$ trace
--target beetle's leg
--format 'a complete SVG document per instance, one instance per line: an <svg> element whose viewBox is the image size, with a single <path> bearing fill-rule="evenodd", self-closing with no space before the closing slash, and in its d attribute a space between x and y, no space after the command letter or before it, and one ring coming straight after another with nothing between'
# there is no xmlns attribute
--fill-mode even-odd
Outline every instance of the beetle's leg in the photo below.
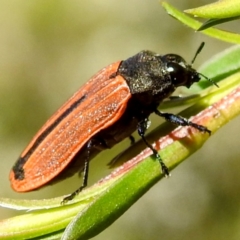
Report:
<svg viewBox="0 0 240 240"><path fill-rule="evenodd" d="M63 204L71 200L76 196L86 187L88 183L89 165L91 149L94 147L96 140L94 139L92 139L88 141L86 147L86 153L87 153L86 157L84 161L83 174L83 181L81 186L75 191L74 192L63 199L62 204Z"/></svg>
<svg viewBox="0 0 240 240"><path fill-rule="evenodd" d="M210 135L211 135L211 131L207 128L205 126L199 125L190 121L189 120L178 115L176 115L169 113L160 112L160 111L156 109L155 112L158 116L165 118L165 120L177 125L184 126L190 126L196 129L197 129L201 132L206 132Z"/></svg>
<svg viewBox="0 0 240 240"><path fill-rule="evenodd" d="M137 127L138 133L147 146L153 151L153 153L159 162L160 163L163 174L167 177L170 175L167 167L164 163L157 151L158 150L154 149L152 145L147 141L145 137L145 133L149 125L149 121L148 119L144 119L144 120L138 123L138 129Z"/></svg>

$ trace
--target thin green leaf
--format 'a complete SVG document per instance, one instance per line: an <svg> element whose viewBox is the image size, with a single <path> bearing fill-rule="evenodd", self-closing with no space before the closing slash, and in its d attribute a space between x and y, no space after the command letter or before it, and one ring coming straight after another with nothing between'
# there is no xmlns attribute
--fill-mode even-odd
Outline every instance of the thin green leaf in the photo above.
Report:
<svg viewBox="0 0 240 240"><path fill-rule="evenodd" d="M204 6L192 9L185 10L185 12L193 15L198 17L205 18L228 18L233 17L240 16L240 1L238 0L222 0Z"/></svg>
<svg viewBox="0 0 240 240"><path fill-rule="evenodd" d="M42 236L33 238L33 240L57 240L61 239L62 234L63 236L64 229L56 232L55 232Z"/></svg>
<svg viewBox="0 0 240 240"><path fill-rule="evenodd" d="M65 228L69 222L81 209L75 205L65 206L57 208L53 208L46 210L36 211L1 221L0 228L0 239L27 239L35 237L44 235L58 231Z"/></svg>
<svg viewBox="0 0 240 240"><path fill-rule="evenodd" d="M72 201L64 205L61 205L61 200L62 202L64 196L52 199L34 200L21 200L1 198L1 202L0 205L6 207L19 210L32 210L32 212L1 221L0 226L0 239L11 239L28 239L41 236L41 240L46 235L46 239L50 239L57 234L59 236L59 231L63 231L72 219L81 211L88 205L101 193L109 187L112 182L117 180L121 176L117 176L113 179L108 178L108 181L103 181L85 190L80 194ZM47 236L50 234L50 237ZM38 210L43 209L45 210Z"/></svg>
<svg viewBox="0 0 240 240"><path fill-rule="evenodd" d="M0 206L12 209L19 210L29 210L27 211L40 210L49 209L57 207L61 207L61 203L63 199L63 196L59 197L50 199L32 200L18 199L0 198ZM104 184L99 184L98 186L91 188L87 189L84 191L70 202L69 202L65 205L72 204L73 204L77 202L83 204L81 205L87 204L94 198L103 191L107 188L109 183L105 182Z"/></svg>
<svg viewBox="0 0 240 240"><path fill-rule="evenodd" d="M234 17L232 17L220 19L210 19L208 20L204 23L202 25L198 30L199 31L201 31L214 26L224 23L235 20L238 20L240 17L238 16Z"/></svg>
<svg viewBox="0 0 240 240"><path fill-rule="evenodd" d="M161 176L158 162L150 160L142 162L143 163L136 167L136 169L127 173L105 192L98 197L93 203L81 212L78 215L69 225L66 230L62 238L63 239L88 239L96 235L102 231L110 225L128 209L132 205L152 186L159 180ZM141 177L141 181L139 183L139 176Z"/></svg>
<svg viewBox="0 0 240 240"><path fill-rule="evenodd" d="M240 71L240 46L236 45L229 48L214 56L203 64L199 69L199 73L200 72L217 83L229 76ZM193 91L197 90L199 91L203 89L206 89L209 85L210 87L210 83L206 81L200 81L199 83L194 86ZM198 87L200 89L198 89L194 87Z"/></svg>
<svg viewBox="0 0 240 240"><path fill-rule="evenodd" d="M198 30L202 24L194 19L179 11L175 8L169 4L165 2L162 2L162 6L164 7L168 14L175 18L186 25L194 29L194 30ZM218 39L223 41L231 43L235 43L240 44L240 35L235 33L225 31L213 28L210 28L200 32L203 33L207 35Z"/></svg>

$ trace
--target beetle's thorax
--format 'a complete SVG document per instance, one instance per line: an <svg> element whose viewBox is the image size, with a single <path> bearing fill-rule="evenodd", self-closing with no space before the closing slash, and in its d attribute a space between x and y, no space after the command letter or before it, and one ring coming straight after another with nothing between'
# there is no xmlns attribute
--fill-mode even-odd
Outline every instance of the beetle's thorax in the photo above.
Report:
<svg viewBox="0 0 240 240"><path fill-rule="evenodd" d="M126 60L121 63L118 70L118 74L124 77L130 89L133 98L139 98L140 104L146 104L154 102L158 102L158 104L165 98L173 92L175 88L171 83L171 80L169 75L165 64L161 56L150 51L143 51Z"/></svg>

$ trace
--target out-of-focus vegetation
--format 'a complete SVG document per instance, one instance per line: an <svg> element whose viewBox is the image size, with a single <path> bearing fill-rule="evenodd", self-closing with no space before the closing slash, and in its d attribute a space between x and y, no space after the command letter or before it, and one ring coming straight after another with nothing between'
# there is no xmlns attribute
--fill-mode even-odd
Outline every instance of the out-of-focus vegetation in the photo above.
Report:
<svg viewBox="0 0 240 240"><path fill-rule="evenodd" d="M143 49L147 49L161 53L167 53L172 52L180 54L190 61L200 43L205 40L206 46L196 62L196 67L215 54L230 45L204 36L200 33L195 33L167 16L157 1L149 1L145 0L127 2L121 1L31 1L25 2L3 0L1 4L0 13L0 127L0 168L1 196L16 198L47 198L68 193L76 189L79 185L81 180L76 177L32 193L22 194L15 193L11 190L8 175L10 169L21 152L31 138L54 111L86 81L101 68L115 61L127 58ZM171 178L162 181L158 184L114 224L94 239L159 239L159 235L165 239L238 239L240 234L239 227L239 192L238 188L240 164L239 160L240 150L238 146L239 118L232 121L212 137L203 148L173 172ZM113 149L100 155L107 160L101 163L99 155L91 164L90 183L93 183L110 172L105 165L111 158L128 145L128 140ZM179 9L191 8L206 3L203 1L182 1L176 4ZM16 214L16 212L0 208L0 215L2 219ZM236 29L239 23L228 25L228 29ZM152 118L155 126L159 123L159 118Z"/></svg>

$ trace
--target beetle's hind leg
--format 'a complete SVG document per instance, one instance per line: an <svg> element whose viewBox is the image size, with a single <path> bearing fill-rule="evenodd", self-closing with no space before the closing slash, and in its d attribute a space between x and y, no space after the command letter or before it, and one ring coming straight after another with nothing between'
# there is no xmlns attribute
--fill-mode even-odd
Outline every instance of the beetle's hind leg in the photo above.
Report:
<svg viewBox="0 0 240 240"><path fill-rule="evenodd" d="M88 183L89 165L90 160L90 156L92 149L96 146L97 142L99 145L99 143L96 139L92 139L88 141L86 145L86 156L84 162L83 171L83 178L82 185L75 191L74 192L63 199L62 204L66 203L66 202L70 201L76 197L74 196L76 196L86 187Z"/></svg>

